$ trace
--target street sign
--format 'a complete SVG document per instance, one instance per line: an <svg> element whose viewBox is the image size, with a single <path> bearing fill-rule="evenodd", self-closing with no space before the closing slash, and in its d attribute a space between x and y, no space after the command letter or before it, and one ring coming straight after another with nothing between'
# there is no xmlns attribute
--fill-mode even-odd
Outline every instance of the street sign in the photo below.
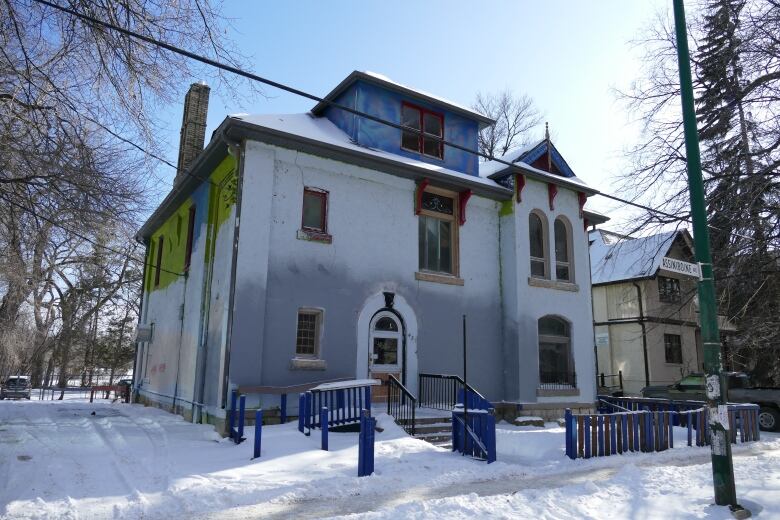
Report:
<svg viewBox="0 0 780 520"><path fill-rule="evenodd" d="M668 257L662 257L661 268L665 270L691 276L698 278L700 278L700 270L699 265Z"/></svg>

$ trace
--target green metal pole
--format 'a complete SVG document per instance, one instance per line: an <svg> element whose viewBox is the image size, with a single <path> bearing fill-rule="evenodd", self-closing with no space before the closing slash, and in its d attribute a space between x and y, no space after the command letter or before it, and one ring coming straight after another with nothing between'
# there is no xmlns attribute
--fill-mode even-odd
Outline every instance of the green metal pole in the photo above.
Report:
<svg viewBox="0 0 780 520"><path fill-rule="evenodd" d="M709 413L710 439L715 499L716 505L730 505L733 513L738 516L737 511L750 514L737 504L730 441L726 428L728 424L727 419L719 410L724 410L727 400L725 379L721 371L721 352L713 272L706 213L697 126L683 0L673 0L685 139L690 200L695 252L701 270L698 288L701 336L703 342L706 383L707 406Z"/></svg>

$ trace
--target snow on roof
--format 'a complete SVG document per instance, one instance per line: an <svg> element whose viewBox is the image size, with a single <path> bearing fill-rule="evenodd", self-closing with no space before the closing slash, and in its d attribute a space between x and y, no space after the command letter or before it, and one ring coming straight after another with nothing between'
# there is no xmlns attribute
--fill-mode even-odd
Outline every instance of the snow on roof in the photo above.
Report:
<svg viewBox="0 0 780 520"><path fill-rule="evenodd" d="M683 232L678 230L637 238L631 238L600 230L595 230L590 233L589 237L591 241L590 250L592 284L608 283L653 276L660 267L662 258L667 254L677 235Z"/></svg>
<svg viewBox="0 0 780 520"><path fill-rule="evenodd" d="M233 114L228 117L246 122L255 125L340 147L351 151L392 161L405 165L424 169L457 179L475 184L479 184L492 189L498 188L505 189L493 180L463 173L432 164L395 154L356 144L351 140L349 136L325 117L317 117L308 112L299 114L261 114L257 115Z"/></svg>
<svg viewBox="0 0 780 520"><path fill-rule="evenodd" d="M367 80L372 82L381 84L394 90L413 96L429 100L429 101L448 106L455 111L479 120L483 124L491 125L495 123L493 119L469 107L449 100L439 96L399 83L384 75L379 73L368 71L359 71L355 70L343 80L323 98L326 101L332 101L351 84L360 79ZM312 108L312 112L316 115L321 115L322 111L327 107L327 103L323 102L319 102Z"/></svg>
<svg viewBox="0 0 780 520"><path fill-rule="evenodd" d="M480 118L493 120L490 117L472 108L452 101L437 95L399 83L382 74L370 71L361 71L365 74L381 81L392 84L402 89L410 91L422 96L430 98L439 102L459 109L465 112L469 112Z"/></svg>

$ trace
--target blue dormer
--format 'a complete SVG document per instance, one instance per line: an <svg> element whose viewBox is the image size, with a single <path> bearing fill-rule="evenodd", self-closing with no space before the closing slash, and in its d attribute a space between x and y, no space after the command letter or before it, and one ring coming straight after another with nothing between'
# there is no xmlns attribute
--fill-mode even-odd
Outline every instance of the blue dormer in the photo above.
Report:
<svg viewBox="0 0 780 520"><path fill-rule="evenodd" d="M450 146L442 146L436 136L472 150L478 150L478 131L486 126L494 124L493 120L472 110L431 95L406 87L374 73L354 71L324 98L325 99L389 121L423 131L422 136L413 132L408 132L328 106L325 102L318 103L312 110L313 115L326 117L347 134L357 144L414 159L470 175L478 176L478 156Z"/></svg>

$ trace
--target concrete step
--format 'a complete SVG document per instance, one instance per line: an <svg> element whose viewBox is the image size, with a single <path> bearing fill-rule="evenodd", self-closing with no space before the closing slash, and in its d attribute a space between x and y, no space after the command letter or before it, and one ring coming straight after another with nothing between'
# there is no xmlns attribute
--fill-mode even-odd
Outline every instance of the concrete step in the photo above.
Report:
<svg viewBox="0 0 780 520"><path fill-rule="evenodd" d="M414 423L416 425L446 424L451 424L451 417L425 417L421 418L416 416ZM403 420L398 422L404 422Z"/></svg>
<svg viewBox="0 0 780 520"><path fill-rule="evenodd" d="M431 433L415 434L415 438L426 441L430 443L434 444L438 443L451 442L451 433L446 433L438 432L436 433Z"/></svg>
<svg viewBox="0 0 780 520"><path fill-rule="evenodd" d="M451 423L418 424L416 422L415 427L415 434L436 433L451 433L452 429Z"/></svg>

